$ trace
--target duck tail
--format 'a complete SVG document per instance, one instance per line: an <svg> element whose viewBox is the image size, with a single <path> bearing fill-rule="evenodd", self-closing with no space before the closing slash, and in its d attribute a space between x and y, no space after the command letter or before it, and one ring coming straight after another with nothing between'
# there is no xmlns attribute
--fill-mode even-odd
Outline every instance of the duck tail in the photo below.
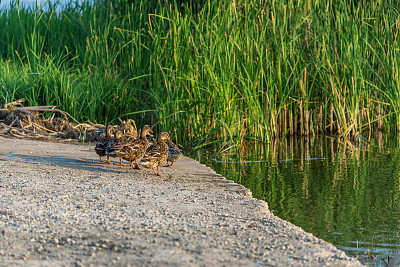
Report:
<svg viewBox="0 0 400 267"><path fill-rule="evenodd" d="M152 165L151 162L152 161L141 161L141 165L146 168L152 168L153 163Z"/></svg>

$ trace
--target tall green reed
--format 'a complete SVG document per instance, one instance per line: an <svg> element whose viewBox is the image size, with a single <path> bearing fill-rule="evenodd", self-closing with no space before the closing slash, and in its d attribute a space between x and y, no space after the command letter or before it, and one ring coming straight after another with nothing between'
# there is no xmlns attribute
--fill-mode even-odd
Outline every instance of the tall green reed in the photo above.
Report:
<svg viewBox="0 0 400 267"><path fill-rule="evenodd" d="M183 142L190 141L197 146L240 147L245 139L269 141L276 137L290 135L312 135L324 133L348 136L364 130L399 130L399 74L396 54L399 48L397 39L399 10L393 1L370 3L362 0L358 6L349 1L334 3L327 1L283 1L226 0L217 2L205 1L133 1L98 1L96 3L51 10L39 13L32 10L19 10L16 5L0 12L0 23L4 30L0 32L0 50L4 64L11 68L21 68L17 86L2 88L1 95L11 90L16 97L29 96L32 104L53 104L74 114L78 119L99 121L120 116L131 117L142 123L155 124L157 128L170 131L176 140ZM2 78L12 84L13 75ZM10 88L29 88L15 90Z"/></svg>

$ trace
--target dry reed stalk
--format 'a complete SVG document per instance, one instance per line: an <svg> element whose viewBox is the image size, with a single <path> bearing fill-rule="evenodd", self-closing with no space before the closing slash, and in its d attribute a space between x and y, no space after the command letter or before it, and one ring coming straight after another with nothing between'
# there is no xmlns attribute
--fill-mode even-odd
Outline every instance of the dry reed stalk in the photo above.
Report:
<svg viewBox="0 0 400 267"><path fill-rule="evenodd" d="M288 116L289 130L290 136L293 136L294 135L294 131L293 116L293 112L292 107L290 110L289 108Z"/></svg>
<svg viewBox="0 0 400 267"><path fill-rule="evenodd" d="M8 134L19 138L50 139L60 141L72 141L71 137L75 139L82 139L86 141L93 141L100 136L104 127L103 125L87 124L76 124L68 122L68 118L71 118L76 121L71 115L64 111L55 108L55 106L39 106L23 107L22 104L23 100L19 100L6 104L7 109L0 109L0 120L4 122L0 124L2 134L6 135ZM39 111L49 112L53 112L53 115L47 120ZM55 112L63 114L66 120L53 117Z"/></svg>
<svg viewBox="0 0 400 267"><path fill-rule="evenodd" d="M79 123L77 120L68 113L59 109L56 109L55 106L32 106L30 107L25 107L15 108L18 110L23 112L27 112L36 111L34 112L42 111L47 112L45 111L52 112L58 112L64 115L66 120L68 120L68 117L72 119L77 123Z"/></svg>
<svg viewBox="0 0 400 267"><path fill-rule="evenodd" d="M359 116L360 111L359 110L359 105L357 101L355 110L354 115L354 129L357 133L358 130L359 122L360 117Z"/></svg>
<svg viewBox="0 0 400 267"><path fill-rule="evenodd" d="M105 130L105 125L100 124L96 124L92 122L89 120L88 119L88 123L91 127L92 126L100 128L104 128Z"/></svg>
<svg viewBox="0 0 400 267"><path fill-rule="evenodd" d="M377 122L378 126L378 130L382 130L383 128L383 117L382 119L383 113L382 108L380 104L378 106L378 115L377 115L379 119L378 120Z"/></svg>
<svg viewBox="0 0 400 267"><path fill-rule="evenodd" d="M300 120L300 135L304 135L304 125L303 122L304 124L303 120L304 121L303 106L302 101L300 101L300 114L299 112Z"/></svg>
<svg viewBox="0 0 400 267"><path fill-rule="evenodd" d="M278 114L277 117L277 135L278 133L277 137L281 136L282 126L282 113L283 112L279 111L276 113Z"/></svg>
<svg viewBox="0 0 400 267"><path fill-rule="evenodd" d="M323 113L322 115L323 109L321 104L320 109L320 110L317 116L318 116L318 125L319 129L316 130L319 132L324 133L323 128Z"/></svg>
<svg viewBox="0 0 400 267"><path fill-rule="evenodd" d="M363 107L360 112L360 125L364 125L365 119L366 119L365 108ZM369 126L368 127L369 129Z"/></svg>
<svg viewBox="0 0 400 267"><path fill-rule="evenodd" d="M304 152L305 158L310 158L311 156L309 155L311 155L310 151L311 139L312 138L308 137L305 140L304 148Z"/></svg>
<svg viewBox="0 0 400 267"><path fill-rule="evenodd" d="M294 154L294 137L292 136L290 136L288 141L289 145L289 154L292 155Z"/></svg>
<svg viewBox="0 0 400 267"><path fill-rule="evenodd" d="M275 138L274 140L273 147L273 151L274 155L278 155L279 153L278 145L279 143L278 138Z"/></svg>
<svg viewBox="0 0 400 267"><path fill-rule="evenodd" d="M286 134L288 131L288 122L287 124L288 118L288 109L286 108L284 108L283 124L283 132L282 136L286 136Z"/></svg>
<svg viewBox="0 0 400 267"><path fill-rule="evenodd" d="M305 121L304 120L305 125L304 125L305 127L305 134L307 137L310 133L310 112L308 110L304 111L305 115L304 113Z"/></svg>
<svg viewBox="0 0 400 267"><path fill-rule="evenodd" d="M15 106L22 106L22 103L27 100L24 98L21 99L17 100L10 103L6 103L4 106L4 109L8 109L8 107L12 107L11 108Z"/></svg>
<svg viewBox="0 0 400 267"><path fill-rule="evenodd" d="M301 160L299 164L300 165L302 166L301 169L305 168L304 167L304 152L303 154L304 148L304 138L300 138L300 145L299 143L301 153L300 154L301 156Z"/></svg>
<svg viewBox="0 0 400 267"><path fill-rule="evenodd" d="M314 124L313 123L314 120L313 119L314 112L310 111L309 112L310 116L309 117L309 121L310 135L311 133L313 137L315 134L315 129L313 127Z"/></svg>
<svg viewBox="0 0 400 267"><path fill-rule="evenodd" d="M376 137L376 142L378 146L383 146L384 144L383 133L382 131L378 131Z"/></svg>
<svg viewBox="0 0 400 267"><path fill-rule="evenodd" d="M334 118L334 108L332 102L330 105L330 113L329 117L330 119L330 123L329 128L330 134L333 134L333 129L334 121L333 116Z"/></svg>
<svg viewBox="0 0 400 267"><path fill-rule="evenodd" d="M278 133L277 120L276 111L273 111L271 115L272 115L271 119L272 117L271 124L272 124L271 127L272 128L274 137L275 137L279 136L276 134Z"/></svg>

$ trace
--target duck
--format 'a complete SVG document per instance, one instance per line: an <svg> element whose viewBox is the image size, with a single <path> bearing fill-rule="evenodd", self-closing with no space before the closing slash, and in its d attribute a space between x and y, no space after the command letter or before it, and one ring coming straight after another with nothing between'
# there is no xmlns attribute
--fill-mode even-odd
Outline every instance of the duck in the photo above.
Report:
<svg viewBox="0 0 400 267"><path fill-rule="evenodd" d="M108 157L108 161L106 161L110 164L115 164L109 161L109 157L115 157L113 158L119 157L120 163L122 165L127 165L122 162L122 158L116 153L116 146L124 142L123 134L122 131L118 130L114 133L114 138L111 138L106 145L105 152L105 153Z"/></svg>
<svg viewBox="0 0 400 267"><path fill-rule="evenodd" d="M144 125L139 131L140 135L138 139L129 140L121 144L115 145L115 153L120 157L130 162L130 166L134 169L141 169L137 161L139 159L145 154L146 150L149 146L148 140L147 139L147 135L152 136L153 133L149 125ZM135 161L135 166L133 166L133 161Z"/></svg>
<svg viewBox="0 0 400 267"><path fill-rule="evenodd" d="M130 139L134 139L138 138L138 134L136 126L135 121L131 119L129 119L125 121L119 120L121 121L121 125L120 127L123 134L124 138L128 140Z"/></svg>
<svg viewBox="0 0 400 267"><path fill-rule="evenodd" d="M172 167L173 163L177 161L181 158L182 154L181 150L179 149L177 145L172 142L169 141L167 144L168 144L168 156L166 162L167 162L167 166L165 167ZM171 162L171 164L168 163Z"/></svg>
<svg viewBox="0 0 400 267"><path fill-rule="evenodd" d="M124 133L126 138L129 139L136 139L138 137L138 133L136 125L134 120L132 119L128 119L126 124L127 126L127 128Z"/></svg>
<svg viewBox="0 0 400 267"><path fill-rule="evenodd" d="M107 123L105 131L105 136L97 141L95 144L95 150L97 154L98 154L100 158L100 162L107 162L103 160L102 157L106 156L105 150L106 152L106 147L108 143L112 138L112 132L113 126ZM107 161L109 161L109 157L107 155Z"/></svg>
<svg viewBox="0 0 400 267"><path fill-rule="evenodd" d="M146 152L141 161L141 165L146 168L152 168L155 175L164 177L165 176L160 174L159 166L160 166L165 162L168 157L168 153L169 149L167 144L166 141L167 141L171 142L169 134L166 132L160 132L157 137L157 143L147 152ZM155 171L155 167L157 167L157 172Z"/></svg>

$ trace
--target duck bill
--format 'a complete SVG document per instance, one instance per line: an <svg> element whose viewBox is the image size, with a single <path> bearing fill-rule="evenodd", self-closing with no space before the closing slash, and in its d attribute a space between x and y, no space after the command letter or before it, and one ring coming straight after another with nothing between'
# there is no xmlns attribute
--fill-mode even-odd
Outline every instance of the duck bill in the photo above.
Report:
<svg viewBox="0 0 400 267"><path fill-rule="evenodd" d="M148 133L149 136L152 137L153 137L154 132L150 129Z"/></svg>

